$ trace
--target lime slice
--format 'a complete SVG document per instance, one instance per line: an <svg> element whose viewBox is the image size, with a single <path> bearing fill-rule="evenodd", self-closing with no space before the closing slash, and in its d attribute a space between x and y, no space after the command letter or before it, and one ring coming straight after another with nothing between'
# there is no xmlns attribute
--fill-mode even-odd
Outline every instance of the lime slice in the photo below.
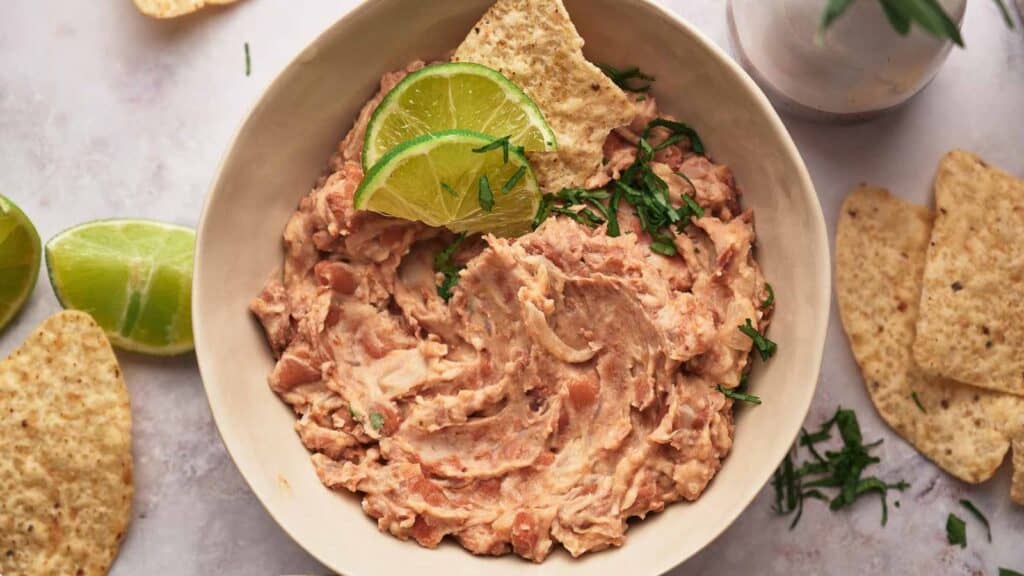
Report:
<svg viewBox="0 0 1024 576"><path fill-rule="evenodd" d="M429 66L408 75L385 96L373 115L367 128L362 160L365 173L388 152L402 143L424 134L455 129L469 130L499 137L509 136L512 144L523 147L527 152L556 150L556 137L535 103L518 87L498 72L482 65L469 63L448 63Z"/></svg>
<svg viewBox="0 0 1024 576"><path fill-rule="evenodd" d="M461 130L454 130L421 136L398 146L382 158L365 178L355 196L355 208L423 222L431 226L444 226L454 231L471 233L488 232L503 236L515 236L529 231L540 201L541 193L530 165L522 153L512 148L507 152L499 146L479 153L475 151L493 144L495 139L487 135ZM485 178L493 203L489 210L480 186Z"/></svg>
<svg viewBox="0 0 1024 576"><path fill-rule="evenodd" d="M0 195L0 331L16 315L30 295L37 281L41 254L40 240L36 230L24 213L10 201Z"/></svg>
<svg viewBox="0 0 1024 576"><path fill-rule="evenodd" d="M190 302L195 233L189 229L156 222L136 220L102 220L74 227L51 239L46 245L46 262L54 292L63 307L87 311L102 326L114 344L126 350L158 355L174 355L193 348Z"/></svg>

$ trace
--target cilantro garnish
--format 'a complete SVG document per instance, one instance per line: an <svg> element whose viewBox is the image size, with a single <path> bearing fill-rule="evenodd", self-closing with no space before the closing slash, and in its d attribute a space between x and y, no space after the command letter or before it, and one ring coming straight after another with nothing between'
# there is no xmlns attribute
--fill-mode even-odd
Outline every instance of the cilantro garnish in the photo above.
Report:
<svg viewBox="0 0 1024 576"><path fill-rule="evenodd" d="M763 401L757 396L742 392L737 389L733 390L724 388L720 385L717 386L718 391L728 398L756 405L760 405Z"/></svg>
<svg viewBox="0 0 1024 576"><path fill-rule="evenodd" d="M989 542L992 542L992 534L989 522L982 512L970 501L962 498L959 503L970 512L984 525L987 533L987 538Z"/></svg>
<svg viewBox="0 0 1024 576"><path fill-rule="evenodd" d="M458 197L458 193L448 184L443 182L442 181L441 186L444 191L450 195Z"/></svg>
<svg viewBox="0 0 1024 576"><path fill-rule="evenodd" d="M999 569L998 576L1024 576L1024 575L1014 570L1000 567Z"/></svg>
<svg viewBox="0 0 1024 576"><path fill-rule="evenodd" d="M377 412L370 412L370 424L374 431L379 431L383 427L384 423L384 419L383 415Z"/></svg>
<svg viewBox="0 0 1024 576"><path fill-rule="evenodd" d="M755 348L763 361L767 361L777 352L777 344L764 336L752 325L751 321L748 317L745 324L738 327L740 331L749 337L753 342Z"/></svg>
<svg viewBox="0 0 1024 576"><path fill-rule="evenodd" d="M471 149L473 153L483 153L500 148L502 149L503 158L503 162L507 164L509 159L510 143L510 136L506 135L478 148Z"/></svg>
<svg viewBox="0 0 1024 576"><path fill-rule="evenodd" d="M768 295L762 303L762 308L767 308L773 305L775 300L775 295L773 287L770 283L765 283L765 288L768 293Z"/></svg>
<svg viewBox="0 0 1024 576"><path fill-rule="evenodd" d="M435 270L443 275L443 279L437 290L438 295L447 302L452 297L452 290L459 280L459 272L463 267L457 266L452 260L453 256L467 236L463 233L457 236L454 242L436 255L434 261L434 266Z"/></svg>
<svg viewBox="0 0 1024 576"><path fill-rule="evenodd" d="M678 143L684 140L688 140L694 153L704 156L706 151L703 143L697 132L687 124L662 118L656 118L649 123L642 136L643 139L648 140L651 132L657 127L663 127L668 129L670 133L666 140L654 147L655 152L662 150Z"/></svg>
<svg viewBox="0 0 1024 576"><path fill-rule="evenodd" d="M251 73L251 62L250 47L248 42L245 42L244 45L245 67L245 75L248 77Z"/></svg>
<svg viewBox="0 0 1024 576"><path fill-rule="evenodd" d="M478 199L480 207L486 212L492 212L494 205L494 198L489 181L486 175L481 175L478 186Z"/></svg>
<svg viewBox="0 0 1024 576"><path fill-rule="evenodd" d="M864 445L856 415L853 411L839 408L831 419L825 422L819 430L812 434L802 429L798 446L788 453L775 474L773 481L776 496L774 510L782 516L796 511L796 515L790 525L791 530L797 524L802 513L804 499L811 498L829 502L829 509L834 511L851 505L864 494L873 492L880 495L882 502L882 525L887 524L887 494L889 490L903 490L910 485L905 482L887 483L876 477L861 477L867 466L881 462L878 458L870 455L870 450L879 445L881 441ZM837 427L843 444L838 451L826 450L823 457L815 445L831 439L831 429ZM799 447L806 447L812 458L796 466L793 459ZM822 492L822 488L839 490L832 498Z"/></svg>
<svg viewBox="0 0 1024 576"><path fill-rule="evenodd" d="M502 187L501 190L502 194L506 194L510 192L522 178L526 172L526 166L521 166L509 179Z"/></svg>
<svg viewBox="0 0 1024 576"><path fill-rule="evenodd" d="M556 194L543 196L533 221L534 230L552 214L560 214L591 227L607 222L607 234L614 237L621 233L617 218L619 205L624 201L632 206L640 222L641 229L649 234L652 240L650 248L653 252L669 257L677 254L673 233L681 233L691 222L694 217L703 217L704 210L693 197L682 193L682 205L677 207L672 204L667 183L653 171L652 164L657 151L644 136L638 139L637 159L612 184L612 194L604 190L589 191L579 188L567 188ZM654 127L663 126L681 135L676 142L684 137L690 139L695 151L704 147L695 133L683 124L658 118L649 125L645 135ZM695 191L693 184L685 175L681 175Z"/></svg>
<svg viewBox="0 0 1024 576"><path fill-rule="evenodd" d="M946 527L948 544L955 546L959 546L964 549L967 545L966 534L966 526L964 521L953 513L950 513L947 519Z"/></svg>
<svg viewBox="0 0 1024 576"><path fill-rule="evenodd" d="M634 66L623 70L619 70L611 66L604 64L599 64L598 66L620 89L630 92L647 92L651 87L651 82L655 81L655 78L640 71L639 67ZM648 82L639 86L631 84L634 81Z"/></svg>
<svg viewBox="0 0 1024 576"><path fill-rule="evenodd" d="M923 405L916 391L912 391L911 397L914 402L919 410L923 413L927 413L927 411Z"/></svg>

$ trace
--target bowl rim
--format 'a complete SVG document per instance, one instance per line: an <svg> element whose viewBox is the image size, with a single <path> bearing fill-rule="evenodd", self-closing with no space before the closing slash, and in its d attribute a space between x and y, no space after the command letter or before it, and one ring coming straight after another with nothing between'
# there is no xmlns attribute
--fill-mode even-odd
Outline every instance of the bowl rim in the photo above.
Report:
<svg viewBox="0 0 1024 576"><path fill-rule="evenodd" d="M646 5L683 34L687 34L712 56L716 64L725 67L741 82L775 132L781 136L783 151L796 167L801 190L812 212L812 229L808 232L820 245L828 246L827 228L819 199L808 169L789 131L766 95L739 63L695 26L676 14L659 0L634 0ZM221 157L207 194L196 230L195 254L200 254L212 204L225 176L224 169L236 146L241 135L269 93L279 89L288 73L300 65L309 49L323 42L349 20L358 18L366 11L371 9L372 2L361 2L326 27L302 47L259 93L235 129ZM200 376L217 432L229 456L250 490L273 520L297 545L323 565L336 570L332 561L306 546L268 503L269 498L249 479L250 467L239 460L221 425L223 418L221 411L214 403L204 366L213 360L205 359L202 314L195 314L201 307L199 287L203 269L202 260L196 257L194 266L191 302L193 313L193 337ZM831 250L824 249L815 265L821 292L818 296L825 307L817 317L811 342L817 342L815 349L805 351L804 355L816 376L797 406L802 419L777 430L781 436L795 439L809 411L818 383L825 345L831 305ZM709 532L705 540L684 558L669 558L656 566L657 574L663 574L683 564L720 537L750 505L772 475L770 471L762 478L752 478L738 500L738 505L719 516L718 525ZM777 454L773 454L771 459L781 462L792 442Z"/></svg>

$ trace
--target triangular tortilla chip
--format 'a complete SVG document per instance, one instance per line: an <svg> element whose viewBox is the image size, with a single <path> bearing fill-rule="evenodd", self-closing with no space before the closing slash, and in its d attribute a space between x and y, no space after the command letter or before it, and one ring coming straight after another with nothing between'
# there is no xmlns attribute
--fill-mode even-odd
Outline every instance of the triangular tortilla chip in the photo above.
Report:
<svg viewBox="0 0 1024 576"><path fill-rule="evenodd" d="M0 365L0 537L0 574L105 575L115 558L129 521L132 496L131 418L128 393L117 360L102 329L85 313L64 311L48 319Z"/></svg>
<svg viewBox="0 0 1024 576"><path fill-rule="evenodd" d="M557 137L558 152L530 154L541 188L554 193L565 187L583 186L602 166L604 142L612 129L629 124L635 116L633 104L626 94L583 56L584 39L577 32L561 0L498 0L476 25L454 54L453 60L477 63L496 69L522 88L538 105Z"/></svg>
<svg viewBox="0 0 1024 576"><path fill-rule="evenodd" d="M851 193L842 206L836 237L836 288L842 321L871 397L881 416L905 439L946 471L967 482L978 483L991 477L1004 459L1013 433L1008 424L1024 411L1024 399L926 375L913 361L911 347L913 342L926 253L931 234L932 214L926 209L898 200L882 189L862 187ZM1015 457L1016 474L1024 473L1020 450Z"/></svg>
<svg viewBox="0 0 1024 576"><path fill-rule="evenodd" d="M941 161L935 183L937 213L926 262L920 316L914 348L915 359L927 372L985 388L1024 395L1024 182L987 164L975 155L959 150L948 153Z"/></svg>

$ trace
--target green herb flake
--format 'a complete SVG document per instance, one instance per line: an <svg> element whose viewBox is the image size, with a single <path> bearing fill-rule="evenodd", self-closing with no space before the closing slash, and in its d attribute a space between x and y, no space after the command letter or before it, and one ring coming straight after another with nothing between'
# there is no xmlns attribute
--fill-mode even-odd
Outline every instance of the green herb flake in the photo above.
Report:
<svg viewBox="0 0 1024 576"><path fill-rule="evenodd" d="M1014 570L1000 567L998 572L998 576L1024 576L1024 574Z"/></svg>
<svg viewBox="0 0 1024 576"><path fill-rule="evenodd" d="M748 318L745 324L738 327L741 332L749 337L753 342L755 348L763 361L767 361L777 352L777 344L764 336L752 325L751 319Z"/></svg>
<svg viewBox="0 0 1024 576"><path fill-rule="evenodd" d="M509 159L510 145L510 136L506 135L480 147L472 149L472 152L477 153L484 153L501 148L503 156L503 161L506 165Z"/></svg>
<svg viewBox="0 0 1024 576"><path fill-rule="evenodd" d="M989 542L992 542L992 534L989 522L983 513L970 501L962 498L959 503L970 512L979 521L984 525L987 533L987 538Z"/></svg>
<svg viewBox="0 0 1024 576"><path fill-rule="evenodd" d="M648 123L647 127L643 133L642 139L647 140L654 129L660 127L665 128L669 130L669 136L662 142L652 148L656 152L665 149L678 143L685 140L689 142L690 146L694 153L703 156L706 154L706 149L698 133L691 127L687 124L662 118L656 118Z"/></svg>
<svg viewBox="0 0 1024 576"><path fill-rule="evenodd" d="M623 70L619 70L607 64L597 64L603 73L607 76L621 89L625 91L637 93L646 92L651 88L651 83L655 81L655 78L642 72L638 67L634 66ZM646 82L646 84L635 85L635 81Z"/></svg>
<svg viewBox="0 0 1024 576"><path fill-rule="evenodd" d="M481 175L478 186L478 199L480 207L486 212L492 212L494 205L494 196L488 179L486 175Z"/></svg>
<svg viewBox="0 0 1024 576"><path fill-rule="evenodd" d="M762 308L769 308L774 304L775 300L775 295L773 287L770 283L765 283L765 290L767 291L768 295L762 303Z"/></svg>
<svg viewBox="0 0 1024 576"><path fill-rule="evenodd" d="M927 411L923 405L916 391L912 391L911 397L914 402L919 410L923 413L927 413Z"/></svg>
<svg viewBox="0 0 1024 576"><path fill-rule="evenodd" d="M871 449L878 446L880 442L864 445L855 412L839 408L833 417L824 423L818 431L812 434L803 429L799 441L783 462L776 474L776 512L782 514L797 513L789 528L794 528L802 513L803 500L809 498L829 502L829 509L835 511L849 506L862 496L871 493L876 493L880 496L882 508L881 522L884 527L888 520L887 495L890 490L902 491L910 485L904 482L887 483L876 477L862 477L866 468L879 462L878 458L870 455ZM837 428L843 444L840 450L826 450L822 456L815 445L831 439L831 428ZM793 453L800 447L806 447L813 458L797 466L793 462ZM829 497L821 489L837 490L836 495Z"/></svg>
<svg viewBox="0 0 1024 576"><path fill-rule="evenodd" d="M525 166L521 166L509 179L502 187L501 190L502 194L507 194L515 187L525 174L527 169Z"/></svg>
<svg viewBox="0 0 1024 576"><path fill-rule="evenodd" d="M966 532L966 526L963 520L951 512L947 519L946 528L948 544L955 546L959 546L964 549L967 545Z"/></svg>
<svg viewBox="0 0 1024 576"><path fill-rule="evenodd" d="M251 75L251 61L250 46L248 42L245 42L244 45L245 67L245 74L247 77Z"/></svg>
<svg viewBox="0 0 1024 576"><path fill-rule="evenodd" d="M735 400L755 405L759 405L762 404L762 400L757 396L741 392L737 390L732 390L724 388L720 385L717 386L718 391L728 398Z"/></svg>
<svg viewBox="0 0 1024 576"><path fill-rule="evenodd" d="M463 233L457 236L453 243L437 254L434 260L434 267L435 271L443 275L443 279L437 290L438 295L446 302L450 300L454 286L459 282L459 273L464 267L458 266L452 260L454 255L467 236Z"/></svg>
<svg viewBox="0 0 1024 576"><path fill-rule="evenodd" d="M370 412L370 425L374 431L380 431L383 427L385 420L383 415L377 412Z"/></svg>
<svg viewBox="0 0 1024 576"><path fill-rule="evenodd" d="M449 184L442 182L441 185L442 188L445 192L454 197L458 197L458 194Z"/></svg>

